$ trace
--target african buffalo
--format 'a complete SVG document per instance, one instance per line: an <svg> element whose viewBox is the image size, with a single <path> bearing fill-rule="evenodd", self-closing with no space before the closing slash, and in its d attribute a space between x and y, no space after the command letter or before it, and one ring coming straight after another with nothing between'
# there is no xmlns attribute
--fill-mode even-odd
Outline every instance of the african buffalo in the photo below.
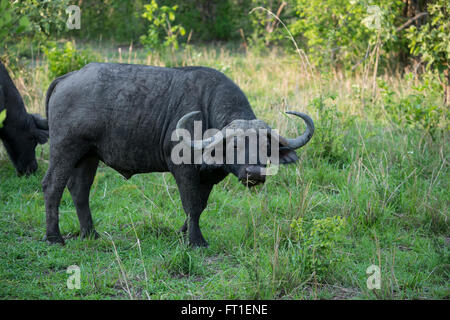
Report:
<svg viewBox="0 0 450 320"><path fill-rule="evenodd" d="M0 137L7 152L19 175L29 175L37 170L37 163L35 153L36 144L45 144L48 139L48 125L46 120L37 115L27 113L21 96L10 77L7 70L4 65L0 61L0 112L6 109L6 118L0 130Z"/></svg>
<svg viewBox="0 0 450 320"><path fill-rule="evenodd" d="M195 149L203 149L222 140L217 134L226 132L226 128L265 128L270 136L271 130L262 120L257 120L247 99L239 87L223 74L213 69L202 67L167 68L139 65L101 63L91 63L81 69L57 78L50 86L47 93L46 106L50 138L50 165L42 182L46 208L46 239L51 243L65 243L59 231L58 208L63 191L67 184L75 205L80 224L81 236L93 235L98 236L94 229L89 204L89 192L100 160L128 178L135 174L153 172L171 172L176 180L187 219L181 229L185 234L188 230L190 245L206 247L207 243L200 232L199 218L206 205L212 187L231 173L248 186L264 182L265 176L260 172L266 163L248 164L175 164L171 157L171 152L178 142L172 141L174 131L185 128L192 131L194 117L203 122L203 130L214 128L221 130L214 136L202 139L182 140ZM315 130L312 120L302 113L290 112L304 119L307 125L305 133L294 139L277 136L280 163L290 163L298 160L294 150L306 144Z"/></svg>

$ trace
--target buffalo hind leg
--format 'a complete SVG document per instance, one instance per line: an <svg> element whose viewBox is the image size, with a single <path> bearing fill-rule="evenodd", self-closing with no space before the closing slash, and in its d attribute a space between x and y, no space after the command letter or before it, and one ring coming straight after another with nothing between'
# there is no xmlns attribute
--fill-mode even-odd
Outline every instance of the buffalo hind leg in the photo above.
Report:
<svg viewBox="0 0 450 320"><path fill-rule="evenodd" d="M59 205L63 192L74 166L77 161L72 161L69 157L65 158L53 157L51 155L50 164L42 183L46 210L46 233L45 240L51 243L57 243L64 244L64 240L60 233L59 224Z"/></svg>
<svg viewBox="0 0 450 320"><path fill-rule="evenodd" d="M81 238L90 237L98 238L98 234L95 230L89 205L89 199L90 189L94 180L99 161L98 157L94 155L87 155L80 160L74 169L67 184L67 186L71 194L76 210L80 225L80 232Z"/></svg>

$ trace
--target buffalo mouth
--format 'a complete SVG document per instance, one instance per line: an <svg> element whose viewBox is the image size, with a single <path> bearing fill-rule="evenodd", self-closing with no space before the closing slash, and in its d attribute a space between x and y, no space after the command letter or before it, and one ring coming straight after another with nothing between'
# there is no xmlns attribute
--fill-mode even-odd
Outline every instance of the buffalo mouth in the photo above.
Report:
<svg viewBox="0 0 450 320"><path fill-rule="evenodd" d="M37 171L38 167L37 163L35 162L33 162L33 163L29 165L24 168L16 169L18 176L20 177L26 175L24 176L29 176Z"/></svg>
<svg viewBox="0 0 450 320"><path fill-rule="evenodd" d="M241 179L240 182L245 186L249 188L256 186L257 185L262 184L266 181L260 180L255 180L245 179Z"/></svg>
<svg viewBox="0 0 450 320"><path fill-rule="evenodd" d="M239 176L239 181L247 187L251 188L257 185L262 184L266 181L266 176L262 174L261 169L263 169L259 166L250 166L245 168L245 170L242 170L241 174Z"/></svg>

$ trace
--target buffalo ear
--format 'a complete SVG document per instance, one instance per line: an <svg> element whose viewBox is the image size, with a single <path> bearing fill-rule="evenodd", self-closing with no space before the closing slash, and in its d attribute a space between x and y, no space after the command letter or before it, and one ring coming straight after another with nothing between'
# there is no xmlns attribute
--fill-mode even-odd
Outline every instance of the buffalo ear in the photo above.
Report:
<svg viewBox="0 0 450 320"><path fill-rule="evenodd" d="M279 152L279 163L282 164L286 164L295 163L299 159L295 151L287 147L281 146L280 145Z"/></svg>
<svg viewBox="0 0 450 320"><path fill-rule="evenodd" d="M45 144L48 140L49 136L48 125L48 121L37 114L31 114L31 116L36 126L36 128L34 132L34 135L36 139L39 144Z"/></svg>
<svg viewBox="0 0 450 320"><path fill-rule="evenodd" d="M48 121L40 116L41 115L35 114L31 114L31 116L33 119L35 124L38 129L47 130L48 132L49 128L48 125Z"/></svg>
<svg viewBox="0 0 450 320"><path fill-rule="evenodd" d="M39 144L44 144L48 141L49 137L49 133L48 130L36 129L34 133L34 135L36 139Z"/></svg>

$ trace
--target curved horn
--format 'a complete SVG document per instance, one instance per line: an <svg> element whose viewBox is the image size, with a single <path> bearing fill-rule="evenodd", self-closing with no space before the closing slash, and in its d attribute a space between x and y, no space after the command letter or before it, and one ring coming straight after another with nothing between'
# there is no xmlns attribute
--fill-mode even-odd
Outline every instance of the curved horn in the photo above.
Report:
<svg viewBox="0 0 450 320"><path fill-rule="evenodd" d="M296 138L293 139L285 138L286 143L289 148L293 149L297 149L305 145L311 138L313 134L315 129L313 121L309 116L303 113L294 111L286 111L287 114L290 114L295 115L301 118L305 121L307 127L304 133Z"/></svg>
<svg viewBox="0 0 450 320"><path fill-rule="evenodd" d="M218 132L213 136L207 139L199 140L193 140L182 138L183 142L187 144L192 148L195 150L201 150L205 148L212 143L219 140L223 139L223 137L222 132ZM178 139L182 139L178 132L178 129L185 129L185 125L187 122L189 120L195 115L200 113L200 111L193 111L183 116L178 122L176 126L176 132Z"/></svg>

